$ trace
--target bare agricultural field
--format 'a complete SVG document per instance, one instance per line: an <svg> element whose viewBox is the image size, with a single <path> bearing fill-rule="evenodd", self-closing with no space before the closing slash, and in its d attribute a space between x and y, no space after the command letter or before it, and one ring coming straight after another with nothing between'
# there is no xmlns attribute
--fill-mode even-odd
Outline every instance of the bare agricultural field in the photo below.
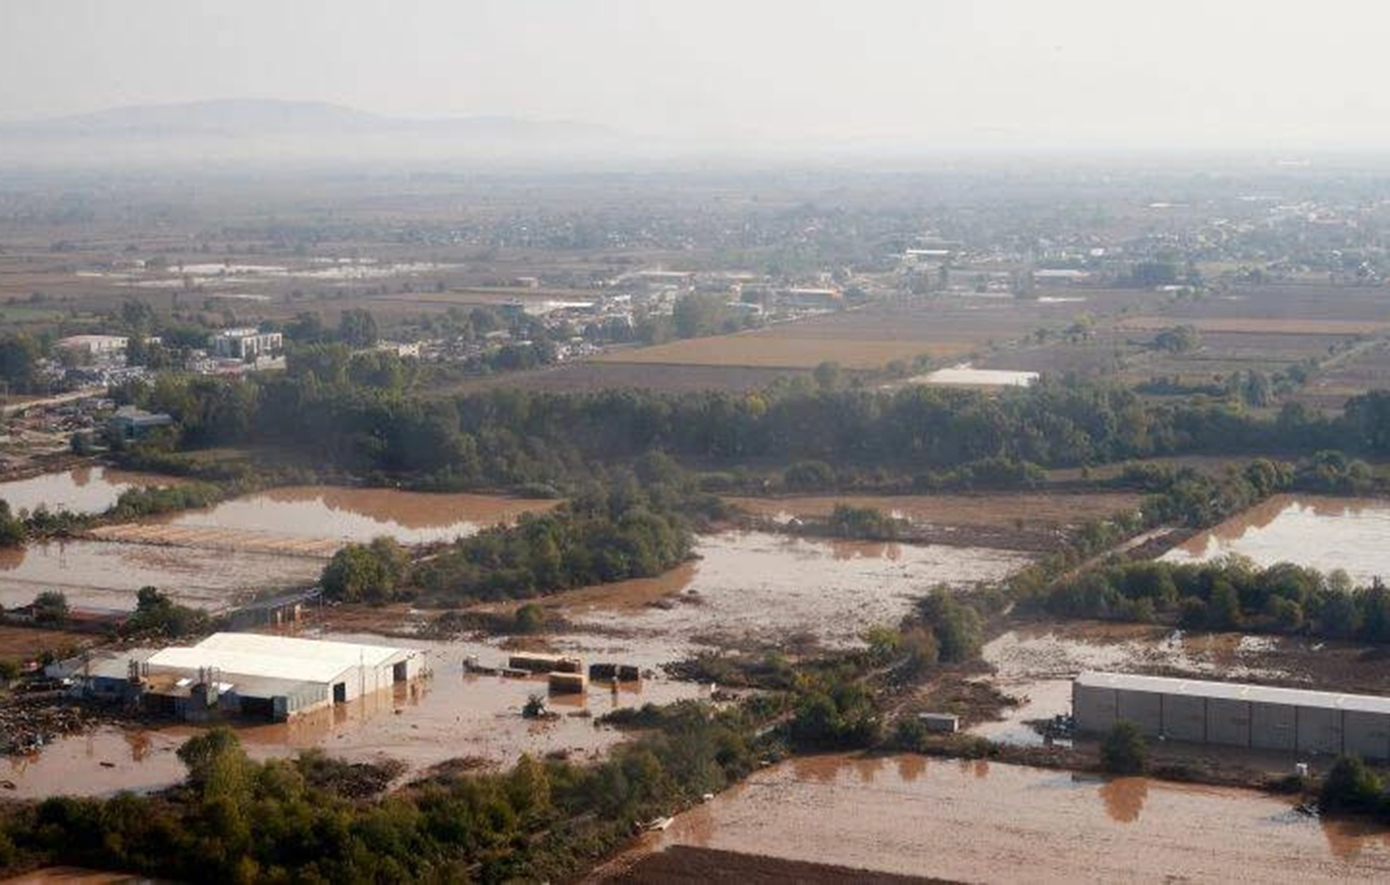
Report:
<svg viewBox="0 0 1390 885"><path fill-rule="evenodd" d="M1182 325L1193 325L1199 332L1271 335L1288 335L1345 336L1378 334L1390 328L1390 323L1372 321L1299 318L1251 317L1204 317L1147 315L1123 318L1119 327L1126 330L1155 331Z"/></svg>
<svg viewBox="0 0 1390 885"><path fill-rule="evenodd" d="M977 368L1061 374L1076 373L1082 376L1092 376L1114 373L1122 366L1125 357L1135 349L1121 341L1099 339L1077 342L1056 342L1038 345L1029 345L997 351L974 364Z"/></svg>
<svg viewBox="0 0 1390 885"><path fill-rule="evenodd" d="M809 369L827 360L853 370L875 370L895 361L910 362L922 355L936 359L949 359L969 353L972 346L963 343L787 337L758 333L743 333L734 335L687 339L651 347L614 352L598 357L596 361L627 364L681 366L716 366L767 369Z"/></svg>
<svg viewBox="0 0 1390 885"><path fill-rule="evenodd" d="M1222 318L1246 319L1259 318L1287 320L1350 321L1385 324L1390 322L1390 300L1385 289L1370 287L1334 286L1324 283L1273 283L1253 286L1238 287L1228 292L1180 302L1172 312L1188 317L1213 319Z"/></svg>
<svg viewBox="0 0 1390 885"><path fill-rule="evenodd" d="M19 660L28 660L50 651L58 653L93 642L96 637L90 634L75 633L61 630L53 630L4 625L0 625L0 659Z"/></svg>
<svg viewBox="0 0 1390 885"><path fill-rule="evenodd" d="M1343 360L1334 360L1297 392L1294 399L1309 406L1331 410L1340 410L1347 398L1375 389L1390 388L1390 342L1380 341L1368 345Z"/></svg>
<svg viewBox="0 0 1390 885"><path fill-rule="evenodd" d="M553 392L589 391L618 388L650 390L675 393L709 390L742 392L762 389L777 379L806 374L801 370L736 366L704 365L675 365L587 361L528 371L509 372L466 379L447 386L442 392L466 393L506 387Z"/></svg>
<svg viewBox="0 0 1390 885"><path fill-rule="evenodd" d="M1027 299L973 295L947 295L907 299L832 313L744 333L678 341L652 347L611 353L599 358L606 363L742 366L769 368L809 369L824 361L836 361L845 369L868 371L879 369L894 361L910 362L922 355L936 361L957 360L1027 336L1042 328L1059 331L1084 314L1108 315L1154 298L1151 293L1097 291L1081 295Z"/></svg>

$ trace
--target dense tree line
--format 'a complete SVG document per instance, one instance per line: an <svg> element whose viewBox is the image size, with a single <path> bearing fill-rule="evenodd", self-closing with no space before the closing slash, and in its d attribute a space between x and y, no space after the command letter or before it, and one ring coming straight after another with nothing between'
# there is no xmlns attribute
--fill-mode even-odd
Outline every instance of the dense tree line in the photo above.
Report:
<svg viewBox="0 0 1390 885"><path fill-rule="evenodd" d="M1337 448L1356 454L1390 454L1390 394L1379 392L1352 398L1342 419L1328 420L1291 405L1274 420L1256 418L1230 402L1197 400L1152 405L1122 386L1046 380L1032 388L996 394L915 386L893 392L821 389L807 382L778 384L756 394L715 391L677 394L612 389L589 393L546 393L504 388L456 397L430 398L416 390L413 363L385 353L351 354L336 344L292 350L285 375L237 379L162 377L151 388L131 393L146 406L174 414L183 446L274 443L347 468L406 473L437 487L548 481L583 474L590 463L630 459L654 449L707 464L830 462L840 471L885 469L922 477L926 488L947 481L951 470L971 464L974 482L1028 482L1036 468L1090 464L1180 452L1312 451ZM822 480L813 473L803 477L808 488Z"/></svg>
<svg viewBox="0 0 1390 885"><path fill-rule="evenodd" d="M662 485L618 484L608 491L583 494L545 514L523 514L515 525L486 528L474 536L461 538L411 567L403 550L390 539L380 538L368 545L349 545L336 553L323 572L322 585L327 597L349 601L385 602L402 596L421 597L437 602L526 598L586 585L659 575L690 557L693 541L691 530Z"/></svg>
<svg viewBox="0 0 1390 885"><path fill-rule="evenodd" d="M1044 605L1050 613L1067 617L1091 617L1146 621L1165 619L1189 628L1221 630L1239 629L1305 633L1330 638L1390 642L1390 591L1377 578L1370 586L1355 588L1344 571L1326 573L1284 562L1262 569L1241 558L1234 557L1207 563L1133 562L1094 569L1057 584L1048 592Z"/></svg>

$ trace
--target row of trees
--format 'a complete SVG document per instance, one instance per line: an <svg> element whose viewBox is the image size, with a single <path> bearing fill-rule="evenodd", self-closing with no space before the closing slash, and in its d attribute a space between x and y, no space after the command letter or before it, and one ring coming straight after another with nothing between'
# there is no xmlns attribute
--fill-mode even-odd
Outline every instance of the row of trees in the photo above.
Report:
<svg viewBox="0 0 1390 885"><path fill-rule="evenodd" d="M321 580L325 594L332 599L381 603L403 596L422 595L431 600L454 602L483 599L526 598L580 586L662 574L690 556L693 539L684 519L660 491L620 485L605 494L582 495L546 514L524 514L514 526L496 526L466 537L412 567L404 550L389 538L380 538L367 545L349 545L336 553L325 568Z"/></svg>
<svg viewBox="0 0 1390 885"><path fill-rule="evenodd" d="M1178 452L1316 451L1327 447L1373 454L1390 453L1390 394L1374 393L1352 399L1343 418L1328 421L1291 405L1275 421L1256 418L1229 403L1199 401L1151 405L1121 386L1045 381L1029 389L997 394L916 386L895 392L816 389L808 383L776 385L758 393L708 392L673 394L614 389L590 393L545 393L503 388L454 398L428 399L412 392L412 365L389 354L351 354L331 344L292 352L287 374L256 379L162 378L150 389L131 392L145 406L174 415L185 446L267 443L301 450L343 467L410 473L439 487L548 481L584 473L588 464L634 458L651 449L707 463L736 464L768 460L836 463L840 471L887 469L949 482L951 470L970 464L972 483L1029 480L1031 466L1079 465Z"/></svg>
<svg viewBox="0 0 1390 885"><path fill-rule="evenodd" d="M1390 642L1390 591L1377 579L1369 586L1357 588L1343 570L1326 573L1284 562L1263 569L1238 556L1207 563L1133 562L1094 569L1055 585L1045 596L1044 607L1051 613L1067 617L1087 617L1147 621L1163 619L1188 627L1220 630L1255 629L1283 632L1301 632L1331 638L1358 638L1373 642Z"/></svg>

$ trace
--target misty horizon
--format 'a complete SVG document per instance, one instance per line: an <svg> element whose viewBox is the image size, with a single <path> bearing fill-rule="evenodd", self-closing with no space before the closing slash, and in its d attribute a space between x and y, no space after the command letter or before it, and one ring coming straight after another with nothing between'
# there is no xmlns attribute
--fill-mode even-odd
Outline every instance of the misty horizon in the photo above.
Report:
<svg viewBox="0 0 1390 885"><path fill-rule="evenodd" d="M403 9L370 3L239 4L235 14L209 4L156 2L132 6L66 1L26 8L0 36L0 122L9 126L123 109L234 101L321 102L392 120L433 121L468 118L563 122L607 129L645 147L788 152L848 149L878 153L984 151L1373 151L1390 146L1390 122L1379 111L1376 37L1390 21L1390 13L1336 1L1312 19L1291 3L1176 4L1117 16L1109 5L1085 0L1060 4L988 3L967 8L886 0L850 7L824 3L702 4L698 12L673 5L525 3L413 4Z"/></svg>

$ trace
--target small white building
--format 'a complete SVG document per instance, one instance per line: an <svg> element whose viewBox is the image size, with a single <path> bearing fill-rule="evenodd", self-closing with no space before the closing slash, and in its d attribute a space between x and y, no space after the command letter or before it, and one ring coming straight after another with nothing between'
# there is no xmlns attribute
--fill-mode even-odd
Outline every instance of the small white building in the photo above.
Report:
<svg viewBox="0 0 1390 885"><path fill-rule="evenodd" d="M278 332L263 333L252 327L222 329L213 336L210 343L213 353L219 356L246 360L263 354L268 355L283 349L283 334Z"/></svg>
<svg viewBox="0 0 1390 885"><path fill-rule="evenodd" d="M94 334L83 334L66 337L55 342L54 346L59 349L80 352L94 357L115 355L126 351L129 339L125 336Z"/></svg>

